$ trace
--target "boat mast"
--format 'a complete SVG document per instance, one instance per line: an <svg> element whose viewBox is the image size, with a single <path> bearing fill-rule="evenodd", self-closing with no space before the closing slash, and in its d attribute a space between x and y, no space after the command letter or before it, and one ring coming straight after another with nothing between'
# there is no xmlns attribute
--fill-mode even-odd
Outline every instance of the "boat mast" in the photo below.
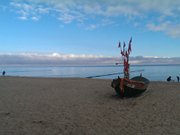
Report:
<svg viewBox="0 0 180 135"><path fill-rule="evenodd" d="M123 61L124 67L124 78L130 79L129 78L129 66L130 68L129 62L129 58L130 52L133 50L131 50L132 36L131 38L128 45L128 50L126 47L125 41L123 44L123 48L121 48L121 44L119 41L119 46L118 47L120 48L120 52L123 58L124 63Z"/></svg>

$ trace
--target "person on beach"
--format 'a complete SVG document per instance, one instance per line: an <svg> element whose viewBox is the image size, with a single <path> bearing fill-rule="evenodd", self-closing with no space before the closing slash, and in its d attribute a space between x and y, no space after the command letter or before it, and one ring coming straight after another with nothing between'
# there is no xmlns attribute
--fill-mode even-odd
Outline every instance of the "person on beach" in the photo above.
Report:
<svg viewBox="0 0 180 135"><path fill-rule="evenodd" d="M6 72L4 70L2 73L2 76L5 76Z"/></svg>
<svg viewBox="0 0 180 135"><path fill-rule="evenodd" d="M178 75L177 78L177 82L179 82L180 78Z"/></svg>
<svg viewBox="0 0 180 135"><path fill-rule="evenodd" d="M169 82L171 81L171 77L170 75L167 79L168 83Z"/></svg>

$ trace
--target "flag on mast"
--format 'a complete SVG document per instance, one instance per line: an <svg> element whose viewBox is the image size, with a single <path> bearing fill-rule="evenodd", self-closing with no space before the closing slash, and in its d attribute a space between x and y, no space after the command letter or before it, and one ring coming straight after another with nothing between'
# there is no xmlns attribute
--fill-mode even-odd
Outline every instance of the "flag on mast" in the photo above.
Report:
<svg viewBox="0 0 180 135"><path fill-rule="evenodd" d="M123 50L121 50L121 55L124 56L125 56L125 52L126 50L125 49L126 45L124 41L123 44Z"/></svg>
<svg viewBox="0 0 180 135"><path fill-rule="evenodd" d="M118 48L121 48L121 44L119 40Z"/></svg>
<svg viewBox="0 0 180 135"><path fill-rule="evenodd" d="M132 40L132 36L129 42L128 51L129 54L132 50L131 47Z"/></svg>
<svg viewBox="0 0 180 135"><path fill-rule="evenodd" d="M124 41L123 49L125 49L126 45Z"/></svg>

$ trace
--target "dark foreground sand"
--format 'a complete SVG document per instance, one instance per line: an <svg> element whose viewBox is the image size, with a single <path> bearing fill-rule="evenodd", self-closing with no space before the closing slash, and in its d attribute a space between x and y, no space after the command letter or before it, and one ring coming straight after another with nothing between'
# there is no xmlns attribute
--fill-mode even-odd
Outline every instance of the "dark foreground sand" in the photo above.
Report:
<svg viewBox="0 0 180 135"><path fill-rule="evenodd" d="M0 135L121 135L180 135L180 83L151 82L147 91L141 96L136 98L120 99L115 96L115 92L110 86L111 80L83 79L62 79L34 78L0 77Z"/></svg>

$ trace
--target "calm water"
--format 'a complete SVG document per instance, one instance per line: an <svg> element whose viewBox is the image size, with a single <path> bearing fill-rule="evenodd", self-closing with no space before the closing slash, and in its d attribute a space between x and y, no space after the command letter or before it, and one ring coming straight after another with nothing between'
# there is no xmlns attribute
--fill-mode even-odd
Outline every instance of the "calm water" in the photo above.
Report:
<svg viewBox="0 0 180 135"><path fill-rule="evenodd" d="M109 74L120 72L119 76L121 77L123 76L122 72L124 67L120 66L92 66L88 67L84 66L70 66L66 67L60 66L0 66L0 71L1 73L4 69L6 71L6 75L11 76L19 76L38 77L79 77L83 78L91 76ZM131 71L139 70L143 70L144 71L133 72L131 73L131 77L142 74L145 77L152 81L166 81L167 76L172 76L172 79L176 80L176 76L180 76L180 65L153 65L149 66L131 66ZM112 79L117 77L119 75L110 75L112 76L108 76L98 77L99 78Z"/></svg>

